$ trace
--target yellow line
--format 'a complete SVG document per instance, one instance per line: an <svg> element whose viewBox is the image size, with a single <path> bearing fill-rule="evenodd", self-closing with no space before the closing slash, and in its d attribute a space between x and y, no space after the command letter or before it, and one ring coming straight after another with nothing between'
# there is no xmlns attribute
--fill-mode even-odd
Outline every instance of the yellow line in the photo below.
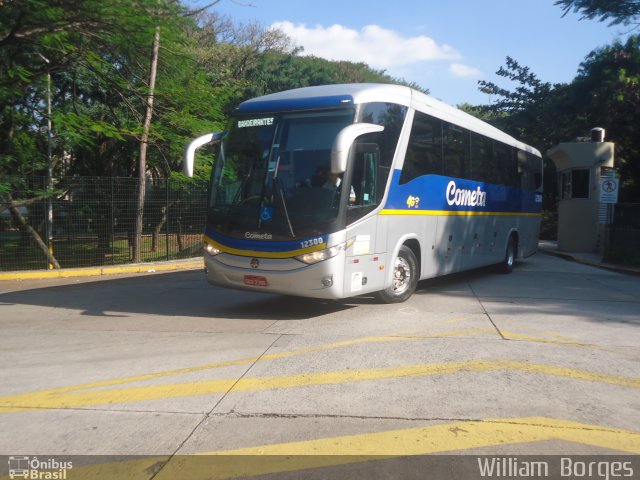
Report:
<svg viewBox="0 0 640 480"><path fill-rule="evenodd" d="M556 440L560 440L633 454L640 454L640 432L540 417L455 422L424 427L361 434L202 453L197 456L176 456L164 467L156 478L225 479L305 470L309 469L350 464L397 457L446 453L484 447L501 447L507 445ZM73 468L73 473L82 474L82 478L148 478L149 467L167 462L167 456ZM243 456L242 460L236 460L239 455Z"/></svg>
<svg viewBox="0 0 640 480"><path fill-rule="evenodd" d="M0 413L17 410L3 408L3 402L7 399L18 405L21 401L29 401L39 397L46 398L51 398L65 394L88 390L156 379L171 376L192 373L226 367L251 364L256 361L266 361L284 359L300 355L338 348L344 348L360 344L406 341L413 341L430 338L441 338L464 335L492 332L493 329L471 329L408 337L402 336L375 336L337 342L286 352L267 354L260 357L254 357L217 363L134 376L44 390L6 397L0 397ZM55 408L63 408L59 406Z"/></svg>
<svg viewBox="0 0 640 480"><path fill-rule="evenodd" d="M297 256L322 250L328 247L326 242L309 247L282 252L262 251L254 251L246 249L238 249L227 246L216 241L204 234L203 241L226 253L241 256L282 259L290 258Z"/></svg>
<svg viewBox="0 0 640 480"><path fill-rule="evenodd" d="M508 445L559 440L630 454L640 454L640 432L543 417L527 417L453 422L406 429L401 429L249 447L230 450L211 451L189 456L161 456L93 465L74 466L68 471L70 478L100 478L105 480L127 478L131 480L148 479L151 472L163 467L157 476L158 480L180 478L218 480L288 472L296 472L309 469L344 465L398 457L459 452L477 448L498 447L497 450Z"/></svg>
<svg viewBox="0 0 640 480"><path fill-rule="evenodd" d="M571 344L583 346L588 347L597 347L597 345L585 343L580 342L574 338L564 336L552 331L548 331L539 329L526 324L518 323L513 321L505 320L501 320L501 322L512 327L522 329L540 334L546 337L551 337L557 339L561 343Z"/></svg>
<svg viewBox="0 0 640 480"><path fill-rule="evenodd" d="M130 273L147 273L198 269L204 266L203 260L196 261L156 263L141 264L117 266L111 266L88 268L75 268L33 271L0 272L0 281L46 279L80 277L108 275Z"/></svg>
<svg viewBox="0 0 640 480"><path fill-rule="evenodd" d="M556 340L542 337L537 337L504 330L501 329L500 331L505 338L511 340L521 340L534 342L539 343L544 343L558 345L578 347L593 348L598 348L591 344L580 343L574 340L565 337L561 339ZM554 336L559 338L559 336Z"/></svg>
<svg viewBox="0 0 640 480"><path fill-rule="evenodd" d="M476 211L457 211L435 210L414 210L392 209L385 209L380 211L379 215L388 215L431 216L527 216L540 217L541 213L517 212L498 212Z"/></svg>
<svg viewBox="0 0 640 480"><path fill-rule="evenodd" d="M481 360L428 364L422 364L385 368L310 373L287 376L265 377L249 377L238 380L234 379L207 380L192 382L154 385L114 389L83 391L75 391L47 390L15 395L0 397L0 412L6 413L37 409L60 408L79 408L99 405L129 403L161 399L220 394L227 392L245 392L341 384L356 382L465 373L490 372L501 370L508 370L547 375L630 388L640 388L640 378L585 371L554 365L505 360Z"/></svg>
<svg viewBox="0 0 640 480"><path fill-rule="evenodd" d="M439 338L473 334L492 332L494 329L469 329L456 331L436 333L427 335L411 336L374 336L336 342L292 351L268 354L258 357L253 357L179 369L121 378L46 390L47 394L57 394L119 385L136 382L156 379L169 376L185 374L225 367L250 364L258 360L264 361L284 359L300 355L338 348L344 348L359 344L413 341L431 338Z"/></svg>
<svg viewBox="0 0 640 480"><path fill-rule="evenodd" d="M611 428L541 417L455 422L424 427L345 436L211 452L201 453L204 455L357 455L382 457L431 454L465 450L474 448L550 440L562 440L617 450L623 452L640 454L640 432Z"/></svg>

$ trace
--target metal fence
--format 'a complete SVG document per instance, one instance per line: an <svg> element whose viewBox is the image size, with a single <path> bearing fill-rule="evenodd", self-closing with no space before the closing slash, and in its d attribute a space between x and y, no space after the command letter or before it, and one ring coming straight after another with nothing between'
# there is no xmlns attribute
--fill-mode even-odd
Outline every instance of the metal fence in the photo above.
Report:
<svg viewBox="0 0 640 480"><path fill-rule="evenodd" d="M76 177L54 178L53 189L52 254L62 268L115 265L132 262L138 180L132 178ZM200 255L206 214L207 194L207 182L193 179L148 179L146 185L143 231L140 250L142 262L147 262L185 258ZM0 195L0 271L44 269L50 268L46 253L36 236L47 244L47 218L46 179L39 177L14 177L1 179L4 185L10 185L10 192ZM18 207L9 208L10 197Z"/></svg>
<svg viewBox="0 0 640 480"><path fill-rule="evenodd" d="M640 204L628 204L623 203L615 205L613 223L609 227L608 243L604 257L606 261L628 265L640 266Z"/></svg>
<svg viewBox="0 0 640 480"><path fill-rule="evenodd" d="M52 238L52 254L62 268L101 266L131 263L134 237L138 179L132 178L76 177L54 178ZM207 194L207 182L195 179L148 179L146 187L146 196L141 244L141 261L148 262L200 256L206 214ZM49 265L45 250L39 246L34 234L47 243L46 227L47 221L46 177L11 177L1 179L0 185L9 186L10 191L0 195L0 271L47 269ZM611 262L640 266L640 204L617 204L615 208L614 221L610 228L604 259ZM12 211L8 202L9 196L19 205Z"/></svg>

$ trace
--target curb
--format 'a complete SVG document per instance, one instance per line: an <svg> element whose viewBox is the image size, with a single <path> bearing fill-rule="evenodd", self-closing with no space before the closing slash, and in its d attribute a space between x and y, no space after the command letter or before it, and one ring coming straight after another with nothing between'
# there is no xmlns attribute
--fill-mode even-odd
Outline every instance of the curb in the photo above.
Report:
<svg viewBox="0 0 640 480"><path fill-rule="evenodd" d="M560 252L549 249L539 248L537 252L561 258L585 265L604 269L618 273L640 276L640 268L628 267L618 265L595 262L575 255L567 252Z"/></svg>
<svg viewBox="0 0 640 480"><path fill-rule="evenodd" d="M0 272L0 281L8 281L25 280L82 277L110 275L133 273L148 273L165 272L183 270L194 270L204 268L204 260L201 258L197 259L191 259L184 261L175 261L154 263L132 264L117 266L111 266L80 268L74 268L50 270L41 270L6 272Z"/></svg>

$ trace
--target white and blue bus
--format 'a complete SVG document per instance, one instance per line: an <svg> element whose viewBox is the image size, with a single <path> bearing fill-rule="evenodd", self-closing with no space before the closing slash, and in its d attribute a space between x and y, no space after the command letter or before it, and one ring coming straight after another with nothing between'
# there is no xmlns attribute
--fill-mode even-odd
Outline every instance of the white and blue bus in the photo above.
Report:
<svg viewBox="0 0 640 480"><path fill-rule="evenodd" d="M508 274L517 259L537 252L542 198L542 160L539 152L480 120L408 87L393 85L351 84L300 88L244 101L235 111L227 131L198 137L188 146L184 164L185 175L192 176L195 150L209 142L221 143L212 174L206 228L204 233L206 278L212 284L241 289L328 299L338 299L375 292L385 302L402 302L411 296L419 280L494 264Z"/></svg>

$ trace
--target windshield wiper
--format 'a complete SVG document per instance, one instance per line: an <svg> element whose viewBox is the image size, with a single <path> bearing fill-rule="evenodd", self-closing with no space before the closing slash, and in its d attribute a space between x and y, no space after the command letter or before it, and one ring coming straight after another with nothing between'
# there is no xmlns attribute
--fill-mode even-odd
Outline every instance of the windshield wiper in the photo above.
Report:
<svg viewBox="0 0 640 480"><path fill-rule="evenodd" d="M289 232L292 238L295 238L295 234L289 214L284 194L284 190L278 176L278 173L280 161L280 155L278 155L272 180L274 186L276 186L282 205Z"/></svg>
<svg viewBox="0 0 640 480"><path fill-rule="evenodd" d="M238 202L252 175L255 166L257 162L254 158L254 161L251 166L249 170L242 180L240 186L236 192L232 200L232 205L237 206Z"/></svg>
<svg viewBox="0 0 640 480"><path fill-rule="evenodd" d="M273 182L277 189L282 205L289 232L292 238L295 238L295 235L291 220L290 219L282 185L279 180L279 179L276 175L273 179Z"/></svg>

